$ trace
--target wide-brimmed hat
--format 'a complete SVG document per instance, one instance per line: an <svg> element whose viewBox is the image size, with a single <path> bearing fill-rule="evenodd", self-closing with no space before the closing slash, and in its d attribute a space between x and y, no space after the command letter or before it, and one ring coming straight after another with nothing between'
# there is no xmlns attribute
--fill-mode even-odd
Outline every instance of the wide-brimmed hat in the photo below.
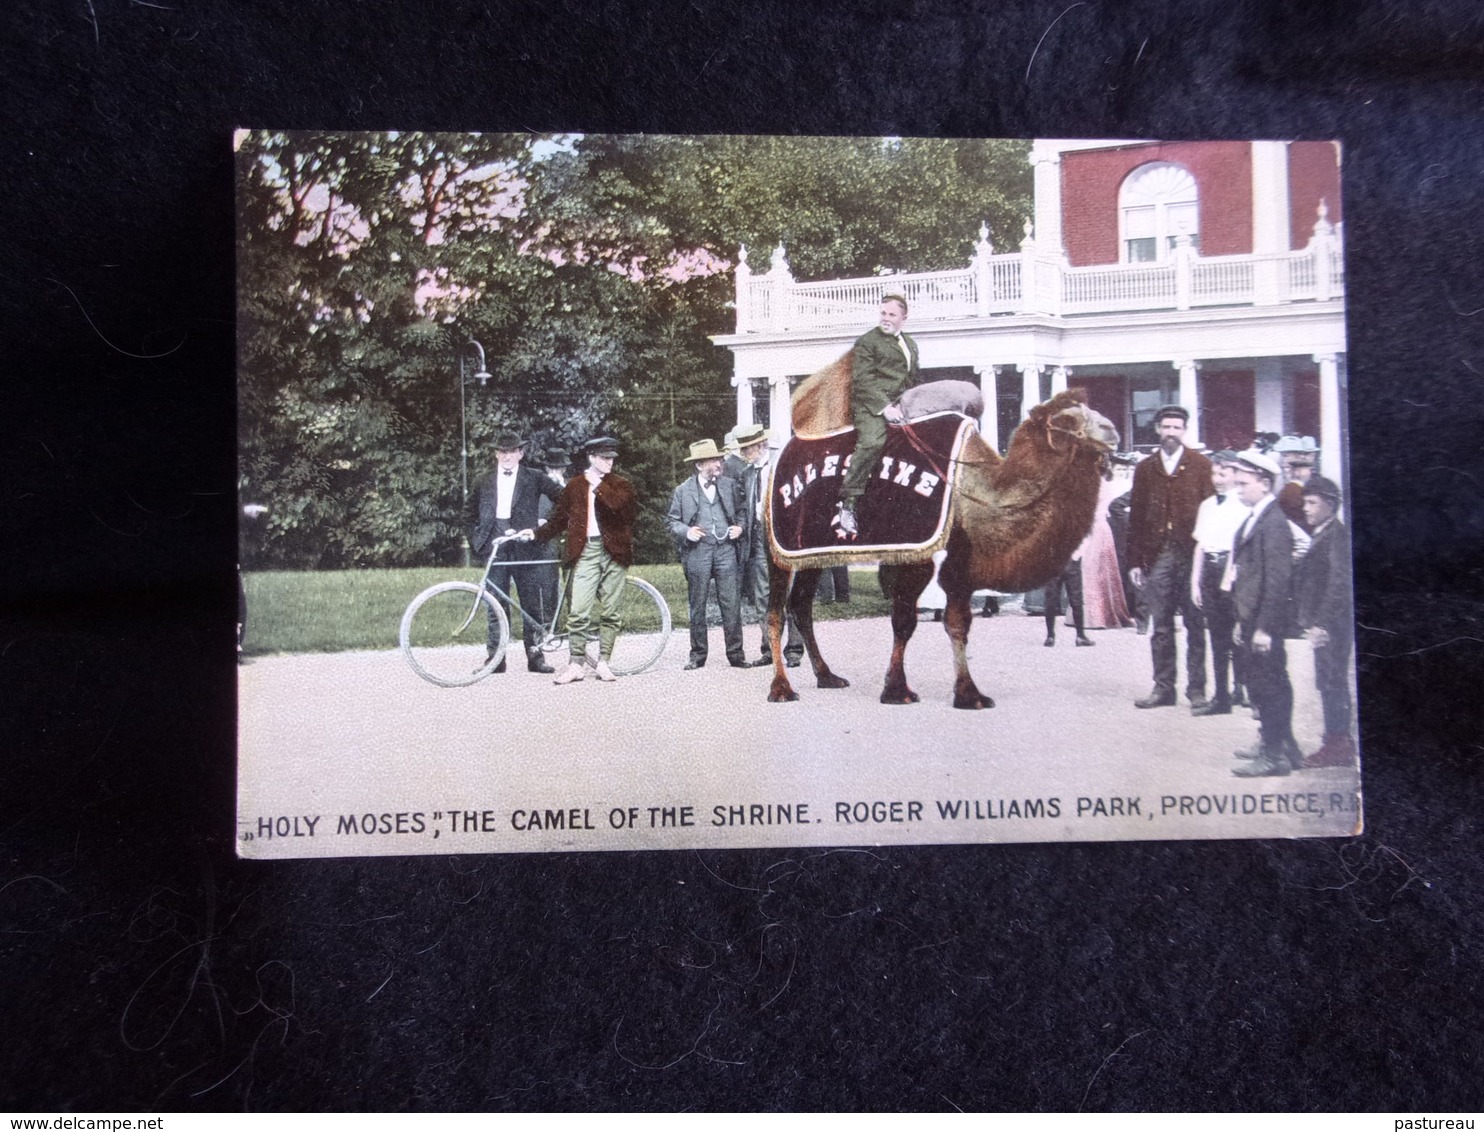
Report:
<svg viewBox="0 0 1484 1132"><path fill-rule="evenodd" d="M1269 455L1253 448L1238 453L1236 466L1240 469L1263 474L1269 477L1276 483L1282 477L1282 470L1278 463Z"/></svg>
<svg viewBox="0 0 1484 1132"><path fill-rule="evenodd" d="M760 424L751 424L738 427L735 431L735 441L739 448L745 448L764 441L768 438L768 431Z"/></svg>
<svg viewBox="0 0 1484 1132"><path fill-rule="evenodd" d="M688 460L695 462L722 457L723 453L717 447L713 439L707 438L695 442L690 445Z"/></svg>
<svg viewBox="0 0 1484 1132"><path fill-rule="evenodd" d="M605 452L611 452L616 455L620 449L620 443L616 438L609 436L596 436L585 442L583 446L583 452L591 454L599 454Z"/></svg>
<svg viewBox="0 0 1484 1132"><path fill-rule="evenodd" d="M509 430L498 432L494 439L494 448L498 451L513 451L525 448L525 441L515 433Z"/></svg>

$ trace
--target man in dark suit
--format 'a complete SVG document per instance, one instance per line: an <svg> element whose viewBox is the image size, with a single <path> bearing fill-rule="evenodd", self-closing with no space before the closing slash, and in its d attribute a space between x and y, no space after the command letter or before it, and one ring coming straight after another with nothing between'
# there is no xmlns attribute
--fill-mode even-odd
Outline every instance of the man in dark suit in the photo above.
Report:
<svg viewBox="0 0 1484 1132"><path fill-rule="evenodd" d="M1205 633L1201 611L1191 602L1190 583L1194 525L1201 501L1214 493L1210 460L1183 444L1190 413L1180 405L1163 406L1154 419L1161 447L1136 467L1130 497L1130 515L1127 545L1131 582L1144 593L1151 624L1150 640L1155 685L1149 696L1134 703L1142 709L1176 704L1177 656L1174 621L1179 611L1186 631L1186 693L1193 709L1206 706Z"/></svg>
<svg viewBox="0 0 1484 1132"><path fill-rule="evenodd" d="M903 416L894 403L919 377L918 347L901 329L909 313L905 297L893 294L883 297L878 325L858 338L854 344L852 362L851 405L856 437L855 448L841 488L841 530L852 537L859 531L854 508L876 466L887 439L887 423L900 424Z"/></svg>
<svg viewBox="0 0 1484 1132"><path fill-rule="evenodd" d="M480 559L488 558L494 538L537 526L541 500L556 501L561 488L538 469L523 467L524 444L516 434L506 431L495 437L496 467L475 481L466 504L465 523L472 552ZM550 622L556 599L557 577L554 563L522 566L517 563L548 556L544 545L511 541L503 546L487 580L493 592L495 585L508 594L514 586L520 603L532 616L522 618L529 672L553 673L539 648L539 626ZM488 655L492 657L498 646L497 623L490 617ZM494 591L508 617L510 603ZM504 672L507 664L503 658L495 672Z"/></svg>
<svg viewBox="0 0 1484 1132"><path fill-rule="evenodd" d="M1340 487L1325 477L1314 473L1303 485L1303 504L1307 523L1314 535L1308 553L1299 563L1295 590L1298 624L1313 648L1316 685L1323 705L1324 735L1322 746L1305 760L1305 767L1354 766L1356 751L1351 733L1352 709L1349 668L1354 636L1350 538L1338 515L1341 499Z"/></svg>
<svg viewBox="0 0 1484 1132"><path fill-rule="evenodd" d="M737 480L742 489L744 521L739 551L742 568L742 595L758 612L762 627L761 656L754 666L772 664L770 641L765 624L770 595L769 549L762 515L764 498L768 485L768 434L761 424L739 425L731 435L739 448L739 455L726 457L723 475ZM797 667L805 650L793 617L789 614L786 625L785 662L790 667Z"/></svg>
<svg viewBox="0 0 1484 1132"><path fill-rule="evenodd" d="M1285 776L1303 764L1291 728L1293 696L1286 665L1285 638L1293 620L1292 593L1293 536L1288 522L1273 492L1281 477L1281 467L1268 455L1251 448L1239 454L1234 479L1236 497L1252 511L1235 536L1232 554L1222 584L1232 595L1236 625L1232 639L1243 654L1242 670L1249 697L1260 716L1260 742L1252 750L1236 752L1238 757L1251 760L1232 771L1238 777Z"/></svg>
<svg viewBox="0 0 1484 1132"><path fill-rule="evenodd" d="M695 473L675 488L666 519L687 580L689 598L690 654L686 670L703 668L708 654L706 611L708 584L714 579L722 618L726 654L733 667L750 667L744 656L741 623L741 562L739 551L745 528L745 506L740 483L722 475L723 457L713 440L705 439L691 444L689 458Z"/></svg>

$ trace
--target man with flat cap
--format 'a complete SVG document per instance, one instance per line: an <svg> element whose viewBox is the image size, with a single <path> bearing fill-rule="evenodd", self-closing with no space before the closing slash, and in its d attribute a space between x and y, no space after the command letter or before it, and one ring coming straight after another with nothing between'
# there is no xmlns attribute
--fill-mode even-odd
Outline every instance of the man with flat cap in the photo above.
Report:
<svg viewBox="0 0 1484 1132"><path fill-rule="evenodd" d="M1322 475L1314 474L1303 485L1303 503L1306 519L1313 534L1308 554L1299 562L1295 589L1298 623L1313 649L1316 686L1323 706L1324 730L1322 746L1305 760L1305 767L1353 766L1356 755L1351 729L1353 707L1349 672L1354 633L1350 540L1347 528L1338 516L1342 494L1337 484Z"/></svg>
<svg viewBox="0 0 1484 1132"><path fill-rule="evenodd" d="M465 523L472 551L479 559L487 559L494 539L537 525L541 503L554 503L560 492L559 486L536 468L522 466L525 444L514 432L504 431L495 437L496 468L476 480L466 504ZM521 618L529 672L553 673L539 648L540 626L549 623L555 607L557 583L555 566L549 563L522 567L519 562L548 557L543 546L526 542L506 542L489 574L489 584L509 594L513 586L523 607L533 616ZM498 646L498 625L490 615L488 653L492 657ZM495 592L508 617L510 603ZM503 658L495 672L505 672L507 663Z"/></svg>
<svg viewBox="0 0 1484 1132"><path fill-rule="evenodd" d="M1285 776L1303 764L1291 729L1293 694L1286 664L1285 639L1292 624L1293 534L1273 492L1282 474L1276 459L1253 448L1239 453L1233 482L1238 498L1251 512L1234 537L1234 546L1222 584L1232 595L1235 620L1234 642L1242 653L1242 670L1248 694L1261 719L1259 744L1236 755L1248 761L1232 770L1237 777Z"/></svg>
<svg viewBox="0 0 1484 1132"><path fill-rule="evenodd" d="M708 585L714 580L721 612L726 656L733 667L749 667L744 657L741 622L741 541L746 527L745 503L739 481L722 475L723 455L711 438L691 443L689 454L694 473L674 489L667 516L668 526L686 577L689 598L690 652L686 670L703 668L708 652L706 613Z"/></svg>
<svg viewBox="0 0 1484 1132"><path fill-rule="evenodd" d="M568 619L569 664L555 677L554 683L564 685L584 679L590 641L598 644L593 667L599 681L616 680L609 663L621 625L621 600L627 572L633 561L633 531L638 515L638 495L630 482L612 471L619 449L619 442L611 436L596 436L584 443L585 472L575 476L562 490L546 522L534 530L521 531L522 536L544 542L565 534L562 562L572 570L570 609Z"/></svg>
<svg viewBox="0 0 1484 1132"><path fill-rule="evenodd" d="M1214 493L1210 461L1183 443L1190 414L1180 405L1166 405L1157 411L1154 422L1161 443L1157 452L1136 466L1131 493L1127 545L1130 581L1141 590L1149 611L1154 687L1148 696L1135 702L1140 709L1174 705L1177 701L1177 651L1174 622L1179 611L1186 631L1186 693L1193 709L1206 706L1205 637L1201 612L1192 602L1190 585L1195 521L1201 502Z"/></svg>
<svg viewBox="0 0 1484 1132"><path fill-rule="evenodd" d="M770 555L763 515L765 496L768 487L769 457L767 444L768 434L761 424L738 425L732 434L740 454L726 459L723 474L737 480L742 486L744 518L740 550L743 598L758 610L762 631L760 659L753 666L772 664L771 647L766 624L766 615L770 598ZM791 667L798 667L804 650L802 638L797 632L793 617L789 614L786 625L785 661Z"/></svg>

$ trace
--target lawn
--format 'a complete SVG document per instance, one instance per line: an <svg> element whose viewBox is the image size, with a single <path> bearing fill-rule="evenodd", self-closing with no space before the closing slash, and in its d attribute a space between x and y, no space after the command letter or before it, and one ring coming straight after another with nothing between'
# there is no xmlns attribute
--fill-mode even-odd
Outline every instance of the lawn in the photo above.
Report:
<svg viewBox="0 0 1484 1132"><path fill-rule="evenodd" d="M397 633L404 608L420 591L439 582L454 580L478 581L479 569L433 567L423 568L310 572L269 571L243 574L249 610L244 651L247 655L389 649L397 647ZM852 571L851 602L843 604L816 604L816 618L822 620L885 616L890 612L887 601L881 596L873 569ZM676 628L689 627L686 587L680 564L635 566L630 573L653 584L666 597ZM511 631L519 636L519 617L515 614Z"/></svg>

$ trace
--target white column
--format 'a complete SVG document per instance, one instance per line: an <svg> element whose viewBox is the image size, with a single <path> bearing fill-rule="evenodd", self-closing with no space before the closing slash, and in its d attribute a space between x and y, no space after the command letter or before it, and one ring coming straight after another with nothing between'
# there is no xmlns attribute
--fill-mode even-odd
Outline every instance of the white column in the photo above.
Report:
<svg viewBox="0 0 1484 1132"><path fill-rule="evenodd" d="M1320 423L1321 435L1318 439L1321 447L1319 466L1320 473L1343 486L1343 439L1341 435L1341 412L1337 354L1332 354L1313 355L1320 368Z"/></svg>
<svg viewBox="0 0 1484 1132"><path fill-rule="evenodd" d="M1273 432L1281 435L1286 431L1284 419L1284 374L1281 360L1274 358L1262 358L1255 365L1254 416L1255 432Z"/></svg>
<svg viewBox="0 0 1484 1132"><path fill-rule="evenodd" d="M1053 397L1062 392L1066 391L1071 371L1067 366L1056 366L1052 368L1051 385L1051 393Z"/></svg>
<svg viewBox="0 0 1484 1132"><path fill-rule="evenodd" d="M751 269L748 263L746 246L742 244L739 248L737 265L734 273L735 295L736 333L741 334L752 330L752 321L750 313Z"/></svg>
<svg viewBox="0 0 1484 1132"><path fill-rule="evenodd" d="M1034 223L1040 246L1046 254L1055 255L1063 251L1060 152L1042 148L1041 143L1035 143L1028 159L1033 167Z"/></svg>
<svg viewBox="0 0 1484 1132"><path fill-rule="evenodd" d="M1288 143L1281 141L1253 141L1251 145L1253 210L1253 253L1285 252L1291 250Z"/></svg>
<svg viewBox="0 0 1484 1132"><path fill-rule="evenodd" d="M1199 447L1201 443L1199 421L1200 416L1197 377L1199 363L1191 359L1176 359L1172 364L1179 373L1179 391L1177 402L1191 414L1184 442L1191 447Z"/></svg>
<svg viewBox="0 0 1484 1132"><path fill-rule="evenodd" d="M980 379L980 389L984 404L984 410L980 420L980 431L989 447L999 451L997 389L998 366L985 363L974 367Z"/></svg>
<svg viewBox="0 0 1484 1132"><path fill-rule="evenodd" d="M1031 409L1040 402L1040 374L1043 367L1039 362L1033 360L1021 363L1016 367L1022 372L1022 395L1020 413L1020 420L1028 419Z"/></svg>
<svg viewBox="0 0 1484 1132"><path fill-rule="evenodd" d="M733 376L733 383L736 389L736 424L741 425L747 425L755 423L753 413L753 393L751 380L738 376Z"/></svg>
<svg viewBox="0 0 1484 1132"><path fill-rule="evenodd" d="M770 389L769 433L771 447L781 447L792 435L791 406L791 387L789 378L787 374L768 377Z"/></svg>

